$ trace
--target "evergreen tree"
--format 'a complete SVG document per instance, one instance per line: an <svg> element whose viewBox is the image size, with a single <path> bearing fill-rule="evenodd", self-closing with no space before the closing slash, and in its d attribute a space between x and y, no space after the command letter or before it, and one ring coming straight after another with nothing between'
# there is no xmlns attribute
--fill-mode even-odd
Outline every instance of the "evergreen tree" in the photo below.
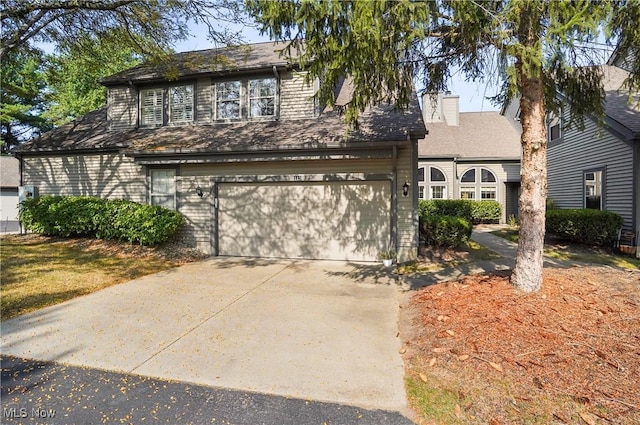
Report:
<svg viewBox="0 0 640 425"><path fill-rule="evenodd" d="M47 109L42 115L57 126L107 104L107 89L98 82L102 78L132 67L140 63L140 58L129 48L121 44L118 37L111 33L96 35L85 35L74 43L68 43L59 47L57 54L47 56L45 75L47 87Z"/></svg>
<svg viewBox="0 0 640 425"><path fill-rule="evenodd" d="M189 23L204 24L210 29L208 36L212 41L224 43L238 39L238 35L220 24L243 22L242 4L234 0L53 0L42 1L3 0L0 6L0 16L2 27L2 34L0 38L0 60L3 60L8 53L39 42L48 42L57 45L66 45L74 42L87 34L117 33L122 48L129 48L141 54L162 59L175 41L187 39Z"/></svg>
<svg viewBox="0 0 640 425"><path fill-rule="evenodd" d="M48 123L40 115L44 105L44 100L42 95L44 87L44 82L42 70L42 55L38 50L25 49L18 52L13 52L3 59L0 65L0 77L2 82L0 86L0 139L3 153L7 153L24 138L37 134L41 131L49 128Z"/></svg>
<svg viewBox="0 0 640 425"><path fill-rule="evenodd" d="M545 120L547 111L558 111L557 92L563 92L574 124L580 125L585 113L603 116L602 70L592 65L602 62L601 50L594 44L604 29L608 41L618 39L620 52L633 60L632 73L626 84L631 93L640 90L640 0L569 1L509 0L496 1L454 0L415 1L411 0L373 1L290 0L286 1L248 0L247 7L266 32L276 39L292 40L292 46L304 41L304 53L298 60L310 70L308 77L320 79L319 101L333 103L333 88L340 78L351 76L354 85L353 98L346 108L346 118L353 124L366 105L389 102L402 109L408 105L414 75L421 79L427 91L443 91L453 70L461 70L471 81L499 76L504 82L504 90L499 99L519 98L523 131L521 139L523 154L521 172L522 195L520 199L521 227L515 268L511 280L516 287L527 292L540 290L542 284L543 252L547 182L546 158L547 142Z"/></svg>

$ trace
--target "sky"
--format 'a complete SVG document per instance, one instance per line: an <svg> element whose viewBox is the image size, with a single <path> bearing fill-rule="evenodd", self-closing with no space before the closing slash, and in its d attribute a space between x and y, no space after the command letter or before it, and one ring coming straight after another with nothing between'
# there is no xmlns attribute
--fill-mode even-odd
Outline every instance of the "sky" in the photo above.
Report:
<svg viewBox="0 0 640 425"><path fill-rule="evenodd" d="M452 95L459 95L459 102L460 112L495 111L500 110L484 97L496 95L496 86L493 84L489 84L481 82L467 82L459 75L454 75L449 86ZM176 44L175 49L178 52L207 49L215 47L206 37L207 31L205 27L192 24L189 28L193 35L187 40ZM247 43L254 43L271 41L267 35L260 35L258 30L252 27L243 27L242 34Z"/></svg>

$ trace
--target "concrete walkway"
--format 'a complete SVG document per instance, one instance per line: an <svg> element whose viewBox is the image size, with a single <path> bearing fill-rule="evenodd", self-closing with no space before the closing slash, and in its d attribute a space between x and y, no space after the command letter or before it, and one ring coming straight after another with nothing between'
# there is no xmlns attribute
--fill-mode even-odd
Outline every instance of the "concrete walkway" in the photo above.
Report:
<svg viewBox="0 0 640 425"><path fill-rule="evenodd" d="M506 239L494 235L490 232L509 227L505 225L475 225L470 239L501 256L495 259L475 262L465 263L455 267L449 267L439 271L426 273L418 276L405 276L401 277L403 290L411 290L437 283L458 279L468 275L490 272L510 270L514 268L517 248L517 244ZM545 267L559 267L563 268L574 267L577 263L570 261L565 261L557 260L545 257L544 262Z"/></svg>
<svg viewBox="0 0 640 425"><path fill-rule="evenodd" d="M351 264L342 262L248 259L218 257L137 279L6 321L2 323L2 354L56 362L240 390L404 412L406 408L403 365L399 352L398 325L398 293L396 280L377 264Z"/></svg>

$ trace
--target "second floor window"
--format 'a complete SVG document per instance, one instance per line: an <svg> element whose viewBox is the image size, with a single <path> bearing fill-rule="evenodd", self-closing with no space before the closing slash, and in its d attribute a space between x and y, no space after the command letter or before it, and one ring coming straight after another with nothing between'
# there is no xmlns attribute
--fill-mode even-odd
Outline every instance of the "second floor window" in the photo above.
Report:
<svg viewBox="0 0 640 425"><path fill-rule="evenodd" d="M216 83L216 119L222 120L227 119L239 119L241 115L240 114L241 109L240 108L241 88L240 81L231 81L227 82Z"/></svg>
<svg viewBox="0 0 640 425"><path fill-rule="evenodd" d="M171 87L169 90L169 106L170 110L169 117L169 121L175 123L181 123L193 121L194 115L193 113L194 109L193 85L185 85L183 86Z"/></svg>
<svg viewBox="0 0 640 425"><path fill-rule="evenodd" d="M249 80L249 111L250 117L273 116L275 113L275 100L276 84L275 79L271 78L264 78L266 79Z"/></svg>
<svg viewBox="0 0 640 425"><path fill-rule="evenodd" d="M194 85L182 85L162 88L163 87L140 90L140 126L147 127L161 126L167 123L172 124L182 124L194 121Z"/></svg>
<svg viewBox="0 0 640 425"><path fill-rule="evenodd" d="M157 89L149 89L141 91L141 105L140 124L143 126L161 126L163 123L163 90L159 88Z"/></svg>
<svg viewBox="0 0 640 425"><path fill-rule="evenodd" d="M246 119L249 118L272 117L276 115L276 94L277 80L274 78L260 78L256 79L247 79L231 81L224 81L215 83L214 108L215 114L214 119L220 121Z"/></svg>

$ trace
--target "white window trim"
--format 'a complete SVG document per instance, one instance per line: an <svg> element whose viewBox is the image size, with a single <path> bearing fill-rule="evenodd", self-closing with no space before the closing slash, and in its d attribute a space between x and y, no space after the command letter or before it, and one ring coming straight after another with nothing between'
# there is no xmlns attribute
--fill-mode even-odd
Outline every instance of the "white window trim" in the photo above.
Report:
<svg viewBox="0 0 640 425"><path fill-rule="evenodd" d="M447 196L447 187L446 182L439 182L442 184L438 184L434 183L429 185L429 199L448 199ZM441 187L443 190L442 196L441 198L437 198L433 196L433 189L436 187Z"/></svg>
<svg viewBox="0 0 640 425"><path fill-rule="evenodd" d="M158 197L167 197L172 196L172 204L171 209L177 210L177 204L176 200L177 196L177 181L176 177L177 173L175 168L153 168L149 170L149 205L162 205L154 202L154 199ZM165 193L154 193L154 172L171 172L173 175L173 194Z"/></svg>
<svg viewBox="0 0 640 425"><path fill-rule="evenodd" d="M560 141L563 135L562 126L562 118L554 115L549 115L547 122L547 139L548 143ZM552 138L552 129L557 127L558 132L558 136L556 138Z"/></svg>
<svg viewBox="0 0 640 425"><path fill-rule="evenodd" d="M259 78L250 78L232 79L213 81L213 94L212 98L213 108L213 121L222 122L234 122L246 120L272 120L278 116L279 112L280 92L279 87L280 83L279 78L264 76ZM236 82L240 85L238 104L239 102L239 113L238 117L228 118L218 118L218 83L228 83L230 82ZM274 80L274 96L260 96L252 97L250 91L250 82L260 80ZM273 110L273 115L269 115L251 116L251 101L255 99L265 99L267 98L273 98L274 105Z"/></svg>
<svg viewBox="0 0 640 425"><path fill-rule="evenodd" d="M474 196L471 200L493 200L498 201L499 197L499 180L496 172L485 166L473 166L464 170L460 177L458 193L458 199L462 199L462 191L471 191L467 189L474 188ZM475 178L473 182L462 182L462 177L471 170L475 170ZM482 179L483 170L488 171L494 178L495 182L483 182ZM482 196L483 189L492 189L495 194L494 198L483 199Z"/></svg>
<svg viewBox="0 0 640 425"><path fill-rule="evenodd" d="M156 127L164 125L164 89L156 87L154 88L146 88L140 90L139 103L139 125L142 127ZM145 101L147 97L146 94L152 92L153 92L154 102L153 106L146 106ZM146 121L145 116L148 109L153 110L153 121ZM159 121L156 113L158 108L160 109L160 114Z"/></svg>
<svg viewBox="0 0 640 425"><path fill-rule="evenodd" d="M180 85L174 85L169 87L167 91L168 93L168 120L170 124L185 124L193 122L195 117L195 88L193 84L184 84ZM180 105L180 107L185 109L185 115L187 115L187 110L190 106L190 118L182 119L178 119L174 118L175 114L174 109L178 110L174 105L172 94L172 90L181 88L185 88L186 89L190 88L190 105L188 101Z"/></svg>
<svg viewBox="0 0 640 425"><path fill-rule="evenodd" d="M265 77L263 78L256 78L247 80L247 113L248 117L253 119L268 118L273 118L276 114L277 88L278 82L276 78L272 77ZM251 82L256 81L263 81L268 80L273 81L273 96L251 96ZM273 99L273 113L269 115L252 115L251 101L256 100L260 100L262 99Z"/></svg>
<svg viewBox="0 0 640 425"><path fill-rule="evenodd" d="M583 208L587 208L587 196L599 196L599 210L605 210L605 185L606 173L604 167L599 169L584 170L582 174L583 176ZM594 189L595 195L587 195L587 187L592 186ZM587 174L592 174L594 179L587 179Z"/></svg>
<svg viewBox="0 0 640 425"><path fill-rule="evenodd" d="M225 80L221 81L213 81L213 120L223 122L231 122L238 121L243 119L243 109L245 108L243 100L244 96L244 87L243 80ZM227 99L219 103L231 103L237 101L238 105L238 117L230 117L218 118L218 102L219 104L218 95L218 88L220 84L224 84L227 83L239 83L238 98Z"/></svg>
<svg viewBox="0 0 640 425"><path fill-rule="evenodd" d="M448 199L448 182L447 175L440 167L433 165L424 166L425 170L425 182L427 187L426 196L428 196L428 199ZM434 169L438 171L443 175L444 179L443 181L434 181L431 177L432 175L431 170ZM433 187L443 187L443 198L437 198L433 197Z"/></svg>

